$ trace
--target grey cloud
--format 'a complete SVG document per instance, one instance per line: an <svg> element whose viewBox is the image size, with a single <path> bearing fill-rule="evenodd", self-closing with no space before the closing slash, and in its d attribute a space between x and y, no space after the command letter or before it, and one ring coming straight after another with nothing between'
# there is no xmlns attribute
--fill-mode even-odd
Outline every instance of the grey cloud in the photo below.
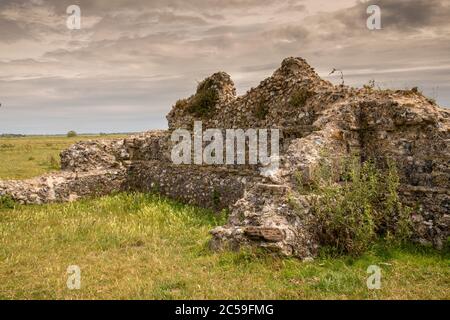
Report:
<svg viewBox="0 0 450 320"><path fill-rule="evenodd" d="M203 25L208 23L203 19L204 18L194 16L186 15L178 15L171 12L164 12L159 14L158 13L157 19L158 17L158 23L166 23L170 24L175 22L180 23L185 23L193 25Z"/></svg>
<svg viewBox="0 0 450 320"><path fill-rule="evenodd" d="M299 12L303 12L307 10L307 8L303 0L287 0L289 1L285 1L283 7L277 11L281 13L287 11Z"/></svg>
<svg viewBox="0 0 450 320"><path fill-rule="evenodd" d="M303 43L308 40L309 32L306 28L300 25L287 25L289 26L284 26L276 28L264 33L264 37L265 36L271 39L280 40L285 40L293 42L301 42Z"/></svg>
<svg viewBox="0 0 450 320"><path fill-rule="evenodd" d="M259 23L255 23L249 24L236 26L230 25L220 25L208 28L208 29L203 32L204 35L221 35L229 33L237 34L252 33L256 33L265 28L267 25L266 23L258 22Z"/></svg>
<svg viewBox="0 0 450 320"><path fill-rule="evenodd" d="M261 71L274 70L278 67L278 63L270 63L266 64L249 66L244 66L239 69L243 72L250 72Z"/></svg>
<svg viewBox="0 0 450 320"><path fill-rule="evenodd" d="M76 4L80 6L86 13L92 14L107 13L113 11L134 10L139 11L143 9L157 9L166 8L185 11L186 10L204 11L210 14L217 14L217 12L224 9L239 10L243 8L260 8L274 3L270 0L229 0L225 1L221 0L136 0L78 0L74 2L73 0L44 0L42 5L54 7L57 12L64 12L69 5ZM23 6L31 2L28 0L8 0L0 2L0 9L13 5Z"/></svg>
<svg viewBox="0 0 450 320"><path fill-rule="evenodd" d="M32 34L27 30L21 26L15 21L9 20L4 16L0 14L0 42L4 42L9 43L18 41L24 39L28 39L33 38Z"/></svg>
<svg viewBox="0 0 450 320"><path fill-rule="evenodd" d="M133 131L165 125L165 114L177 99L189 95L195 90L196 82L214 72L221 70L230 73L240 93L257 84L265 77L269 76L285 56L302 56L326 77L333 66L344 70L346 83L360 85L373 78L390 86L417 85L431 92L432 88L450 81L448 72L450 45L444 1L430 0L430 7L424 8L425 1L410 0L411 9L404 8L406 1L379 1L382 11L383 30L372 32L366 28L366 9L369 2L342 5L333 2L333 10L311 14L310 10L317 12L319 6L316 1L288 1L278 2L265 0L227 1L174 0L170 1L118 0L79 0L83 17L92 19L90 26L73 32L57 27L47 21L40 23L38 14L30 24L24 16L15 21L17 29L10 33L12 42L6 45L4 32L0 34L0 97L5 107L0 110L0 132L65 132L70 129L81 131ZM48 8L49 16L61 25L65 20L65 9L73 0L43 0L41 4L28 1L0 1L0 12L7 12L13 6L23 6L33 11L35 7ZM450 86L441 85L437 101L450 105ZM13 59L1 56L1 52L14 52L22 55Z"/></svg>
<svg viewBox="0 0 450 320"><path fill-rule="evenodd" d="M100 132L145 130L149 128L148 122L152 121L154 127L165 128L165 123L163 115L167 113L171 106L180 96L185 95L193 89L186 79L167 80L131 78L112 81L108 79L80 79L42 78L33 80L19 81L0 81L2 101L3 105L0 114L0 132L47 133L64 133L72 129L81 132ZM170 89L173 84L185 89L179 90Z"/></svg>
<svg viewBox="0 0 450 320"><path fill-rule="evenodd" d="M402 31L413 31L430 27L439 28L441 24L450 25L450 4L444 0L372 0L374 1L361 2L347 10L342 10L335 15L335 18L346 26L351 31L364 29L366 25L360 22L366 20L368 16L366 10L369 5L378 5L381 10L383 29L388 30L393 28Z"/></svg>

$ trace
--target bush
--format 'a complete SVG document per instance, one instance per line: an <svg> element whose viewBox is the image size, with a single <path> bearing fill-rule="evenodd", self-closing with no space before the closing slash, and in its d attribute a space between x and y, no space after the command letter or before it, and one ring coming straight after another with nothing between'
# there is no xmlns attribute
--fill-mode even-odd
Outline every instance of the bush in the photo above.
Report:
<svg viewBox="0 0 450 320"><path fill-rule="evenodd" d="M2 144L0 145L0 149L11 149L15 148L15 145L13 144L9 144L9 143L7 144Z"/></svg>
<svg viewBox="0 0 450 320"><path fill-rule="evenodd" d="M319 227L319 239L322 245L333 247L335 253L357 255L363 253L376 239L383 236L390 242L400 243L407 240L411 237L412 224L410 218L411 210L403 205L400 201L397 190L399 185L399 177L395 166L389 161L387 172L380 172L372 161L361 163L357 157L350 157L337 170L330 165L322 164L316 170L314 174L314 192L317 196L313 208ZM337 171L341 182L336 182L335 175Z"/></svg>
<svg viewBox="0 0 450 320"><path fill-rule="evenodd" d="M312 93L307 90L308 89L302 88L295 91L294 92L291 96L289 101L289 105L292 107L296 108L300 108L304 106L308 98L312 96Z"/></svg>
<svg viewBox="0 0 450 320"><path fill-rule="evenodd" d="M186 99L178 99L175 105L176 110L177 109L183 109L188 108L188 100Z"/></svg>
<svg viewBox="0 0 450 320"><path fill-rule="evenodd" d="M255 115L257 119L261 120L265 120L269 112L269 108L266 102L262 99L257 103L255 110Z"/></svg>
<svg viewBox="0 0 450 320"><path fill-rule="evenodd" d="M0 196L0 209L14 209L16 205L16 203L12 197L8 195L4 195Z"/></svg>
<svg viewBox="0 0 450 320"><path fill-rule="evenodd" d="M215 189L214 188L212 196L212 200L214 208L219 208L221 201L221 195L219 191Z"/></svg>
<svg viewBox="0 0 450 320"><path fill-rule="evenodd" d="M207 79L202 82L198 86L196 94L192 98L187 108L187 111L199 117L203 117L209 115L213 111L216 104L219 98L217 90L213 87L214 83L211 79ZM177 101L177 105L185 102L182 100Z"/></svg>
<svg viewBox="0 0 450 320"><path fill-rule="evenodd" d="M72 138L72 137L76 137L77 135L78 134L74 131L72 130L67 133L67 137Z"/></svg>

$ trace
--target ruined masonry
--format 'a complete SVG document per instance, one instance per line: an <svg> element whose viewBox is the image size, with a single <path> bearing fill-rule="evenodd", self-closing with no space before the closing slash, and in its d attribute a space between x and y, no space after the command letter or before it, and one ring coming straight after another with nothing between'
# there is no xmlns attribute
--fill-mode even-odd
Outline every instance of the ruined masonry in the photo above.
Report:
<svg viewBox="0 0 450 320"><path fill-rule="evenodd" d="M314 168L326 154L338 158L357 152L364 158L383 159L392 158L398 166L401 179L401 200L417 209L413 213L415 236L419 241L440 247L450 234L450 152L449 147L450 111L440 107L416 90L378 90L368 87L358 89L341 85L337 86L321 79L302 58L287 58L273 74L242 96L236 96L235 87L228 74L221 72L214 74L201 83L195 95L177 102L168 115L169 131L152 131L112 141L93 141L77 143L61 153L62 171L23 181L0 181L0 195L7 194L24 204L72 201L85 196L104 195L117 191L157 192L185 203L216 209L230 208L230 214L227 224L212 230L211 248L239 248L244 245L258 246L285 255L292 255L302 258L314 257L318 248L309 197L295 192L298 181L295 177L300 171L303 181L308 181ZM171 131L180 128L192 129L195 120L203 120L203 128L279 128L281 133L280 156L280 168L269 176L262 176L259 165L174 165L171 160ZM211 108L200 114L191 108L206 86L215 92L215 101ZM288 198L296 197L299 208L293 209Z"/></svg>

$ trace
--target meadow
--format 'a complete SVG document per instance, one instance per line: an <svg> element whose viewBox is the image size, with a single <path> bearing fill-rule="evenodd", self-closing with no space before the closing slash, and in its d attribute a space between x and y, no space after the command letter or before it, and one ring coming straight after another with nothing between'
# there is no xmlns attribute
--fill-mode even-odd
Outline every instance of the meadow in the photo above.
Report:
<svg viewBox="0 0 450 320"><path fill-rule="evenodd" d="M62 150L79 141L98 138L105 139L110 139L122 137L124 135L104 135L100 136L90 135L82 135L74 137L56 136L34 136L7 138L0 137L0 179L25 179L40 175L47 172L59 170L60 164L59 154Z"/></svg>
<svg viewBox="0 0 450 320"><path fill-rule="evenodd" d="M225 222L227 216L207 210L181 204L155 194L121 193L99 198L86 199L72 203L25 206L17 204L14 208L0 207L0 299L450 299L450 250L437 251L429 247L415 245L389 246L383 242L377 242L362 256L328 256L325 250L315 261L302 262L294 258L282 258L248 250L237 252L213 252L208 248L209 230ZM92 136L72 137L53 137L0 138L0 179L23 179L58 169L59 151L78 140L96 138ZM371 290L366 286L367 269L371 264L381 267L381 289ZM81 287L78 291L67 288L67 268L71 265L78 265L81 271Z"/></svg>

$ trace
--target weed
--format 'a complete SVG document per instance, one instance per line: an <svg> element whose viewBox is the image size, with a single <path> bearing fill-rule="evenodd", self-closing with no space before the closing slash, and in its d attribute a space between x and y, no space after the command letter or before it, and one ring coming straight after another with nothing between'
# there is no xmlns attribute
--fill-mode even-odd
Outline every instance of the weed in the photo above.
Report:
<svg viewBox="0 0 450 320"><path fill-rule="evenodd" d="M264 99L262 99L256 104L254 112L256 118L260 120L265 120L269 112L269 108L267 104Z"/></svg>
<svg viewBox="0 0 450 320"><path fill-rule="evenodd" d="M214 88L214 84L211 79L207 79L199 83L196 94L192 98L187 107L187 111L199 117L203 117L211 114L214 110L214 108L219 98L218 94L217 89ZM178 100L180 101L176 103L184 103L183 100Z"/></svg>
<svg viewBox="0 0 450 320"><path fill-rule="evenodd" d="M3 195L1 196L0 197L0 209L13 209L16 207L16 203L14 199L11 196L7 195Z"/></svg>
<svg viewBox="0 0 450 320"><path fill-rule="evenodd" d="M302 88L297 90L291 95L289 102L289 105L294 108L303 108L306 102L312 95L312 93L306 89Z"/></svg>
<svg viewBox="0 0 450 320"><path fill-rule="evenodd" d="M185 109L188 105L188 100L186 99L178 99L175 105L176 110L177 109Z"/></svg>
<svg viewBox="0 0 450 320"><path fill-rule="evenodd" d="M331 72L328 74L331 75L338 72L340 73L341 85L342 86L346 85L345 84L344 75L343 71L335 68L333 68Z"/></svg>
<svg viewBox="0 0 450 320"><path fill-rule="evenodd" d="M221 197L220 192L215 189L214 188L212 196L212 200L214 208L219 208L221 201Z"/></svg>
<svg viewBox="0 0 450 320"><path fill-rule="evenodd" d="M369 91L370 91L374 90L375 86L375 80L373 79L371 80L369 80L368 84L364 84L363 87L365 89Z"/></svg>
<svg viewBox="0 0 450 320"><path fill-rule="evenodd" d="M314 211L319 227L319 237L322 245L333 247L333 251L340 254L360 255L367 250L374 241L384 236L392 243L401 243L409 239L411 235L410 209L401 204L397 191L399 184L399 177L395 166L390 161L387 172L382 172L376 168L375 164L371 160L361 163L358 157L354 156L345 160L338 169L329 164L321 163L314 173L314 189L311 191L317 195L314 206ZM340 176L336 180L336 174Z"/></svg>

